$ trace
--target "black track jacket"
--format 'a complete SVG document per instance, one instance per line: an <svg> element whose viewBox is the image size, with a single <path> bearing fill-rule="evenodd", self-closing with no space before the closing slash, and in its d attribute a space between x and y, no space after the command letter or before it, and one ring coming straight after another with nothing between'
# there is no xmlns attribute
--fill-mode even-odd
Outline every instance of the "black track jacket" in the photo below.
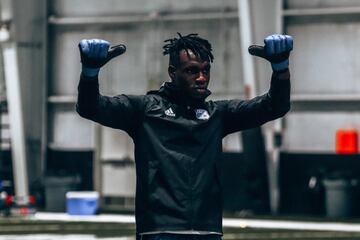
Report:
<svg viewBox="0 0 360 240"><path fill-rule="evenodd" d="M273 73L269 92L250 100L230 100L190 102L182 97L181 93L168 82L157 91L152 91L144 95L120 95L113 97L99 95L98 77L91 79L81 76L78 88L77 112L83 117L112 128L120 129L128 133L133 140L135 145L136 179L136 223L138 235L145 232L162 231L191 230L217 232L222 233L222 199L220 177L220 165L222 150L222 138L228 134L241 130L257 127L269 121L283 116L290 109L290 91L289 70L281 73Z"/></svg>

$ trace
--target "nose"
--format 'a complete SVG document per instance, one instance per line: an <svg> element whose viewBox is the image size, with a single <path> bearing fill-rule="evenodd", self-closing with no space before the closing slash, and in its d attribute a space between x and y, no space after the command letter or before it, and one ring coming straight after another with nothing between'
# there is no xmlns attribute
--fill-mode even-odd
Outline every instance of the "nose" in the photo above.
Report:
<svg viewBox="0 0 360 240"><path fill-rule="evenodd" d="M200 72L197 78L196 77L196 82L200 84L202 84L206 83L207 79L204 73L200 71Z"/></svg>

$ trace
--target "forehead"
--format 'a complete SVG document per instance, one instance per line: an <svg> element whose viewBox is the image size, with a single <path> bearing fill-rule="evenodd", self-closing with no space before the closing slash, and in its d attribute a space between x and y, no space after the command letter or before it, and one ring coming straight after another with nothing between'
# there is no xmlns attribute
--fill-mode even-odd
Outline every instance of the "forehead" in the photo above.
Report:
<svg viewBox="0 0 360 240"><path fill-rule="evenodd" d="M183 49L183 50L180 51L179 54L180 65L184 65L194 63L206 63L208 62L203 60L199 57L201 56L198 56L189 49L187 51Z"/></svg>

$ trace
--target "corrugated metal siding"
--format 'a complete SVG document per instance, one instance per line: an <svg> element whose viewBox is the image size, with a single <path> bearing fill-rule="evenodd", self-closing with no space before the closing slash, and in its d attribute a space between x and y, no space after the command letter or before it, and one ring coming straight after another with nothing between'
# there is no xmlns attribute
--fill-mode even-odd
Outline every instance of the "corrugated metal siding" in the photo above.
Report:
<svg viewBox="0 0 360 240"><path fill-rule="evenodd" d="M359 78L359 55L360 49L358 45L360 38L360 14L356 13L355 7L360 5L359 1L300 1L290 0L285 3L286 8L284 21L286 32L295 38L295 48L291 58L292 86L292 96L295 108L286 118L286 126L284 138L284 151L295 152L335 152L335 138L337 130L343 128L359 128L359 113L351 105L357 106L359 102L360 85ZM300 107L301 111L296 111ZM300 106L305 103L304 107Z"/></svg>

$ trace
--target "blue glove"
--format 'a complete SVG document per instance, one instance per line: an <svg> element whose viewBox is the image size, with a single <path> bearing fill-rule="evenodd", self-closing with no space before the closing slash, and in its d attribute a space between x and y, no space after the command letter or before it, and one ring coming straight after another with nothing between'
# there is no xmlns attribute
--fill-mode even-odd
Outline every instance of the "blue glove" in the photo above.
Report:
<svg viewBox="0 0 360 240"><path fill-rule="evenodd" d="M110 42L100 39L82 39L79 44L79 48L82 66L82 74L89 77L93 77L98 75L100 68L113 58L118 56L122 54L126 51L126 47L121 44L110 48Z"/></svg>
<svg viewBox="0 0 360 240"><path fill-rule="evenodd" d="M249 53L253 55L258 56L270 61L273 71L282 71L288 68L289 64L289 55L293 48L293 38L288 35L283 35L275 34L267 37L264 40L265 45L263 46L253 45L249 47Z"/></svg>

